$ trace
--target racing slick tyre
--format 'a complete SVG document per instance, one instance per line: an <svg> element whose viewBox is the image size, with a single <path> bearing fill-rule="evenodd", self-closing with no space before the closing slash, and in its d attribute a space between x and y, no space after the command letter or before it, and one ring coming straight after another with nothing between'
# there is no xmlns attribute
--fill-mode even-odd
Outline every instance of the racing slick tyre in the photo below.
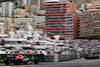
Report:
<svg viewBox="0 0 100 67"><path fill-rule="evenodd" d="M95 56L91 59L98 59L100 57L97 56Z"/></svg>
<svg viewBox="0 0 100 67"><path fill-rule="evenodd" d="M16 61L17 65L21 65L22 63L22 59L17 59L17 63Z"/></svg>
<svg viewBox="0 0 100 67"><path fill-rule="evenodd" d="M39 60L36 56L34 59L34 63L37 64L38 64Z"/></svg>
<svg viewBox="0 0 100 67"><path fill-rule="evenodd" d="M85 59L88 59L88 57L85 57Z"/></svg>
<svg viewBox="0 0 100 67"><path fill-rule="evenodd" d="M92 59L97 59L97 57L95 56L93 56Z"/></svg>
<svg viewBox="0 0 100 67"><path fill-rule="evenodd" d="M96 56L96 59L99 59L99 56Z"/></svg>
<svg viewBox="0 0 100 67"><path fill-rule="evenodd" d="M11 64L10 63L10 60L6 60L3 62L7 65Z"/></svg>
<svg viewBox="0 0 100 67"><path fill-rule="evenodd" d="M35 60L34 63L37 64L38 64L38 60Z"/></svg>

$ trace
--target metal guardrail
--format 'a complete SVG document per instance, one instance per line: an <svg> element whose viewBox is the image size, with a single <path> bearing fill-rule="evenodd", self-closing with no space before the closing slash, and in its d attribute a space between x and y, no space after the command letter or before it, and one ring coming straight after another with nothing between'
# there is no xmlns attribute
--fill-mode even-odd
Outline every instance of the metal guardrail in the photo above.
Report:
<svg viewBox="0 0 100 67"><path fill-rule="evenodd" d="M54 55L48 55L44 56L45 61L48 62L54 62Z"/></svg>
<svg viewBox="0 0 100 67"><path fill-rule="evenodd" d="M59 55L59 61L65 61L75 59L77 58L77 54L73 54L71 55Z"/></svg>
<svg viewBox="0 0 100 67"><path fill-rule="evenodd" d="M59 62L62 61L66 61L76 59L78 59L77 55L78 56L77 54L64 55L59 54L58 56L58 60ZM48 56L44 56L45 62L54 62L54 58L55 60L54 55L46 55ZM80 58L84 57L86 55L82 53L81 55L80 53Z"/></svg>

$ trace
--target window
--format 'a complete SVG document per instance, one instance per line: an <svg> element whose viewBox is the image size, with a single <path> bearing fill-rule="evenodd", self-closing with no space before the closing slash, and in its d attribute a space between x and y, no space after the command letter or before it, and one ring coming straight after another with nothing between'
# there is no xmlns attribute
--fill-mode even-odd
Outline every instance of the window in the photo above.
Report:
<svg viewBox="0 0 100 67"><path fill-rule="evenodd" d="M67 4L62 4L65 5Z"/></svg>
<svg viewBox="0 0 100 67"><path fill-rule="evenodd" d="M93 15L93 13L90 14Z"/></svg>
<svg viewBox="0 0 100 67"><path fill-rule="evenodd" d="M67 10L69 10L68 8Z"/></svg>

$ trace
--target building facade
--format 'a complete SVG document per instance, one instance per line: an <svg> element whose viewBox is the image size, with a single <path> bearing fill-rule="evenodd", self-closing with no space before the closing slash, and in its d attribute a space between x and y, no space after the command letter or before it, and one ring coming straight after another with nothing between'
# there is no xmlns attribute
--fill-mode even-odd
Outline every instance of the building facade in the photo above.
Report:
<svg viewBox="0 0 100 67"><path fill-rule="evenodd" d="M20 0L22 6L23 5L31 5L31 0Z"/></svg>
<svg viewBox="0 0 100 67"><path fill-rule="evenodd" d="M21 5L21 8L25 9L25 12L30 12L30 6L28 5Z"/></svg>
<svg viewBox="0 0 100 67"><path fill-rule="evenodd" d="M15 8L19 8L21 5L21 1L20 0L16 0L14 1L15 5Z"/></svg>
<svg viewBox="0 0 100 67"><path fill-rule="evenodd" d="M0 17L0 23L4 24L0 26L0 28L10 28L12 23L13 23L13 18L5 17Z"/></svg>
<svg viewBox="0 0 100 67"><path fill-rule="evenodd" d="M87 5L86 9L82 14L81 12L81 16L79 18L79 37L90 36L96 35L100 35L100 1L96 1L96 2L87 3Z"/></svg>
<svg viewBox="0 0 100 67"><path fill-rule="evenodd" d="M94 1L90 3L85 4L87 5L87 8L95 8L100 7L100 1Z"/></svg>
<svg viewBox="0 0 100 67"><path fill-rule="evenodd" d="M80 22L79 20L79 37L87 36L100 35L100 10L95 10L97 11L87 11L83 12L79 18Z"/></svg>
<svg viewBox="0 0 100 67"><path fill-rule="evenodd" d="M23 17L23 15L25 15L26 10L24 9L16 8L18 9L14 9L14 15L15 19L17 17Z"/></svg>
<svg viewBox="0 0 100 67"><path fill-rule="evenodd" d="M27 13L25 9L17 8L18 9L14 9L14 18L29 18L27 17L32 18L34 17L34 14L29 12L28 11Z"/></svg>
<svg viewBox="0 0 100 67"><path fill-rule="evenodd" d="M2 14L2 8L0 6L0 17Z"/></svg>
<svg viewBox="0 0 100 67"><path fill-rule="evenodd" d="M66 21L65 25L66 29L65 34L66 32L66 39L73 39L74 37L78 37L78 18L80 15L81 14L73 13L68 13L64 16L66 17Z"/></svg>
<svg viewBox="0 0 100 67"><path fill-rule="evenodd" d="M31 7L30 11L33 13L38 14L45 14L45 2L42 0L31 0Z"/></svg>
<svg viewBox="0 0 100 67"><path fill-rule="evenodd" d="M30 6L30 12L36 14L37 14L37 5L34 5Z"/></svg>
<svg viewBox="0 0 100 67"><path fill-rule="evenodd" d="M34 16L34 28L37 29L44 29L45 23L45 16Z"/></svg>
<svg viewBox="0 0 100 67"><path fill-rule="evenodd" d="M31 0L31 5L38 5L38 0Z"/></svg>
<svg viewBox="0 0 100 67"><path fill-rule="evenodd" d="M12 29L15 30L17 29L14 28L1 28L0 30L0 34L9 34L9 33Z"/></svg>
<svg viewBox="0 0 100 67"><path fill-rule="evenodd" d="M12 2L6 1L8 2L3 2L1 3L2 11L2 17L13 17L14 7L14 3Z"/></svg>
<svg viewBox="0 0 100 67"><path fill-rule="evenodd" d="M28 28L29 25L30 27L30 24L33 28L33 20L35 19L31 18L15 18L14 21L14 27L19 27L20 28L25 27L23 28Z"/></svg>
<svg viewBox="0 0 100 67"><path fill-rule="evenodd" d="M63 37L67 36L66 35L66 15L65 17L66 13L75 13L76 11L76 6L78 6L74 3L68 2L53 2L51 3L46 3L46 10L45 8L46 12L46 15L45 13L46 17L45 29L45 33L48 34L49 37L52 37L52 35L61 35Z"/></svg>

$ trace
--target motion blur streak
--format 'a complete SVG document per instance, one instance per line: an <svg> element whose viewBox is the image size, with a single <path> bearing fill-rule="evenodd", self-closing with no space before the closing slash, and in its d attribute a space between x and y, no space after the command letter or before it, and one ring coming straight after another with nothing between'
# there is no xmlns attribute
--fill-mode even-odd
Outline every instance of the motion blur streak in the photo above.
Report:
<svg viewBox="0 0 100 67"><path fill-rule="evenodd" d="M8 66L0 66L1 67L32 67L32 65L10 65Z"/></svg>

